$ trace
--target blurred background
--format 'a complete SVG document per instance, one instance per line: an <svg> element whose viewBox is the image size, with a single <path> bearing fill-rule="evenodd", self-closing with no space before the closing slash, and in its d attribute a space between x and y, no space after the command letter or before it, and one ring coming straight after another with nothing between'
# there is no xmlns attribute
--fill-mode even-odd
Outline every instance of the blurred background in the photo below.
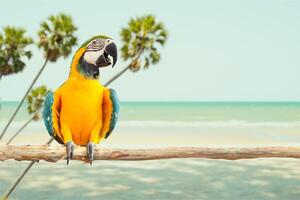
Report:
<svg viewBox="0 0 300 200"><path fill-rule="evenodd" d="M299 1L285 1L251 0L242 2L233 0L193 1L143 1L139 0L123 1L39 1L35 0L21 1L2 1L0 27L0 144L45 144L49 137L42 121L41 111L46 93L56 89L68 78L72 57L81 44L94 35L108 35L114 39L119 49L119 61L114 68L100 69L100 82L116 90L121 102L120 119L115 130L109 138L99 144L99 148L143 148L167 146L210 146L214 147L283 146L298 146L300 139L300 92L299 65L300 40ZM300 162L294 159L264 159L233 161L214 161L206 159L173 159L166 160L130 162L96 161L92 167L74 160L68 167L62 162L51 164L42 161L34 166L11 195L12 199L234 199L298 199L299 193L300 174L297 169ZM0 194L4 193L27 166L28 162L6 161L0 163ZM9 126L9 121L20 104L20 109Z"/></svg>

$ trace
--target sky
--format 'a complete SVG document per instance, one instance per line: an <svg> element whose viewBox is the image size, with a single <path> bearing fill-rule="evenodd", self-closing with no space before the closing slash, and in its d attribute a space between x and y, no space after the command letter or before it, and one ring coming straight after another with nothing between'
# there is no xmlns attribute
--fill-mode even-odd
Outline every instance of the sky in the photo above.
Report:
<svg viewBox="0 0 300 200"><path fill-rule="evenodd" d="M119 47L123 46L119 34L121 28L125 27L130 18L148 14L154 14L158 20L163 22L169 33L169 37L164 48L160 48L161 60L159 64L152 66L147 70L142 70L137 73L127 72L109 86L117 91L121 101L300 101L300 6L300 1L254 0L250 1L224 0L186 0L170 1L153 0L149 1L137 0L110 1L92 0L79 1L45 0L28 0L24 1L10 0L1 0L0 14L1 12L0 29L8 25L22 27L27 30L27 34L36 39L40 23L49 16L63 12L72 16L75 24L78 28L76 35L79 39L78 45L94 35L103 34L113 37ZM34 46L30 46L34 55L22 73L4 77L0 81L0 100L20 100L44 61L42 52ZM72 56L48 65L35 86L43 84L54 90L58 87L68 78L69 69ZM104 83L111 77L126 66L126 62L120 58L115 68L107 68L100 71L100 82Z"/></svg>

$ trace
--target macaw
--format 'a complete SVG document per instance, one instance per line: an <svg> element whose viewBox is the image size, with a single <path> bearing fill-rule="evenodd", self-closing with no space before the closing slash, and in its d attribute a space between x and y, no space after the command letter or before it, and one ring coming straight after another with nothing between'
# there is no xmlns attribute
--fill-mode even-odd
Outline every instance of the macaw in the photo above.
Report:
<svg viewBox="0 0 300 200"><path fill-rule="evenodd" d="M70 71L68 79L53 93L49 93L46 97L44 105L43 116L46 128L50 136L54 138L58 143L66 145L67 159L67 165L73 156L74 145L87 146L87 157L91 165L94 159L94 151L95 145L99 143L103 138L107 138L116 126L119 110L119 105L117 96L115 90L106 88L98 81L100 68L112 65L113 68L117 61L117 48L112 38L100 35L93 37L87 41L78 49L73 57Z"/></svg>

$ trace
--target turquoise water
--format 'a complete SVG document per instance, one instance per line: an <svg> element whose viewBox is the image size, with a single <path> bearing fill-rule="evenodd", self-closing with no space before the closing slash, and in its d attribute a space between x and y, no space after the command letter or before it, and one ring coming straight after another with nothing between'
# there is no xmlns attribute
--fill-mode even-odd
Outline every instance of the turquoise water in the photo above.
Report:
<svg viewBox="0 0 300 200"><path fill-rule="evenodd" d="M117 127L109 140L103 144L126 145L171 145L247 145L269 145L277 144L281 145L292 144L297 144L300 140L300 106L300 102L122 102L119 120ZM47 137L48 135L41 119L40 121L32 123L23 131L18 140L24 144L30 144L41 143L46 139L39 139L42 137ZM2 102L0 113L0 130L4 128L5 124L16 108L18 102ZM27 104L24 104L7 132L7 137L12 134L28 120L29 116L26 111Z"/></svg>
<svg viewBox="0 0 300 200"><path fill-rule="evenodd" d="M277 103L273 102L149 102L137 103L131 102L122 104L123 111L121 117L125 120L156 120L179 121L220 121L237 120L257 122L262 121L274 122L279 121L299 121L300 117L300 102L281 102Z"/></svg>
<svg viewBox="0 0 300 200"><path fill-rule="evenodd" d="M121 107L120 120L125 121L198 121L206 122L219 121L229 121L234 120L252 122L295 122L300 121L300 102L122 102ZM0 121L6 121L10 116L19 102L1 102ZM23 120L28 117L26 110L26 102L22 107L16 118L17 121Z"/></svg>

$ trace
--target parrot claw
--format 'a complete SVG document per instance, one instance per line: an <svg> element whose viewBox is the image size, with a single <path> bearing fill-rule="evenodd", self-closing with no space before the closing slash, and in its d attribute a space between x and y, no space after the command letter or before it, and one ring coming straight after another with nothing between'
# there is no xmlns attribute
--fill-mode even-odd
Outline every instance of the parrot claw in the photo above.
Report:
<svg viewBox="0 0 300 200"><path fill-rule="evenodd" d="M87 145L87 156L90 164L91 166L94 159L95 145L93 142L89 142Z"/></svg>
<svg viewBox="0 0 300 200"><path fill-rule="evenodd" d="M69 164L69 160L73 158L74 144L72 141L70 141L66 143L67 155L67 166Z"/></svg>

